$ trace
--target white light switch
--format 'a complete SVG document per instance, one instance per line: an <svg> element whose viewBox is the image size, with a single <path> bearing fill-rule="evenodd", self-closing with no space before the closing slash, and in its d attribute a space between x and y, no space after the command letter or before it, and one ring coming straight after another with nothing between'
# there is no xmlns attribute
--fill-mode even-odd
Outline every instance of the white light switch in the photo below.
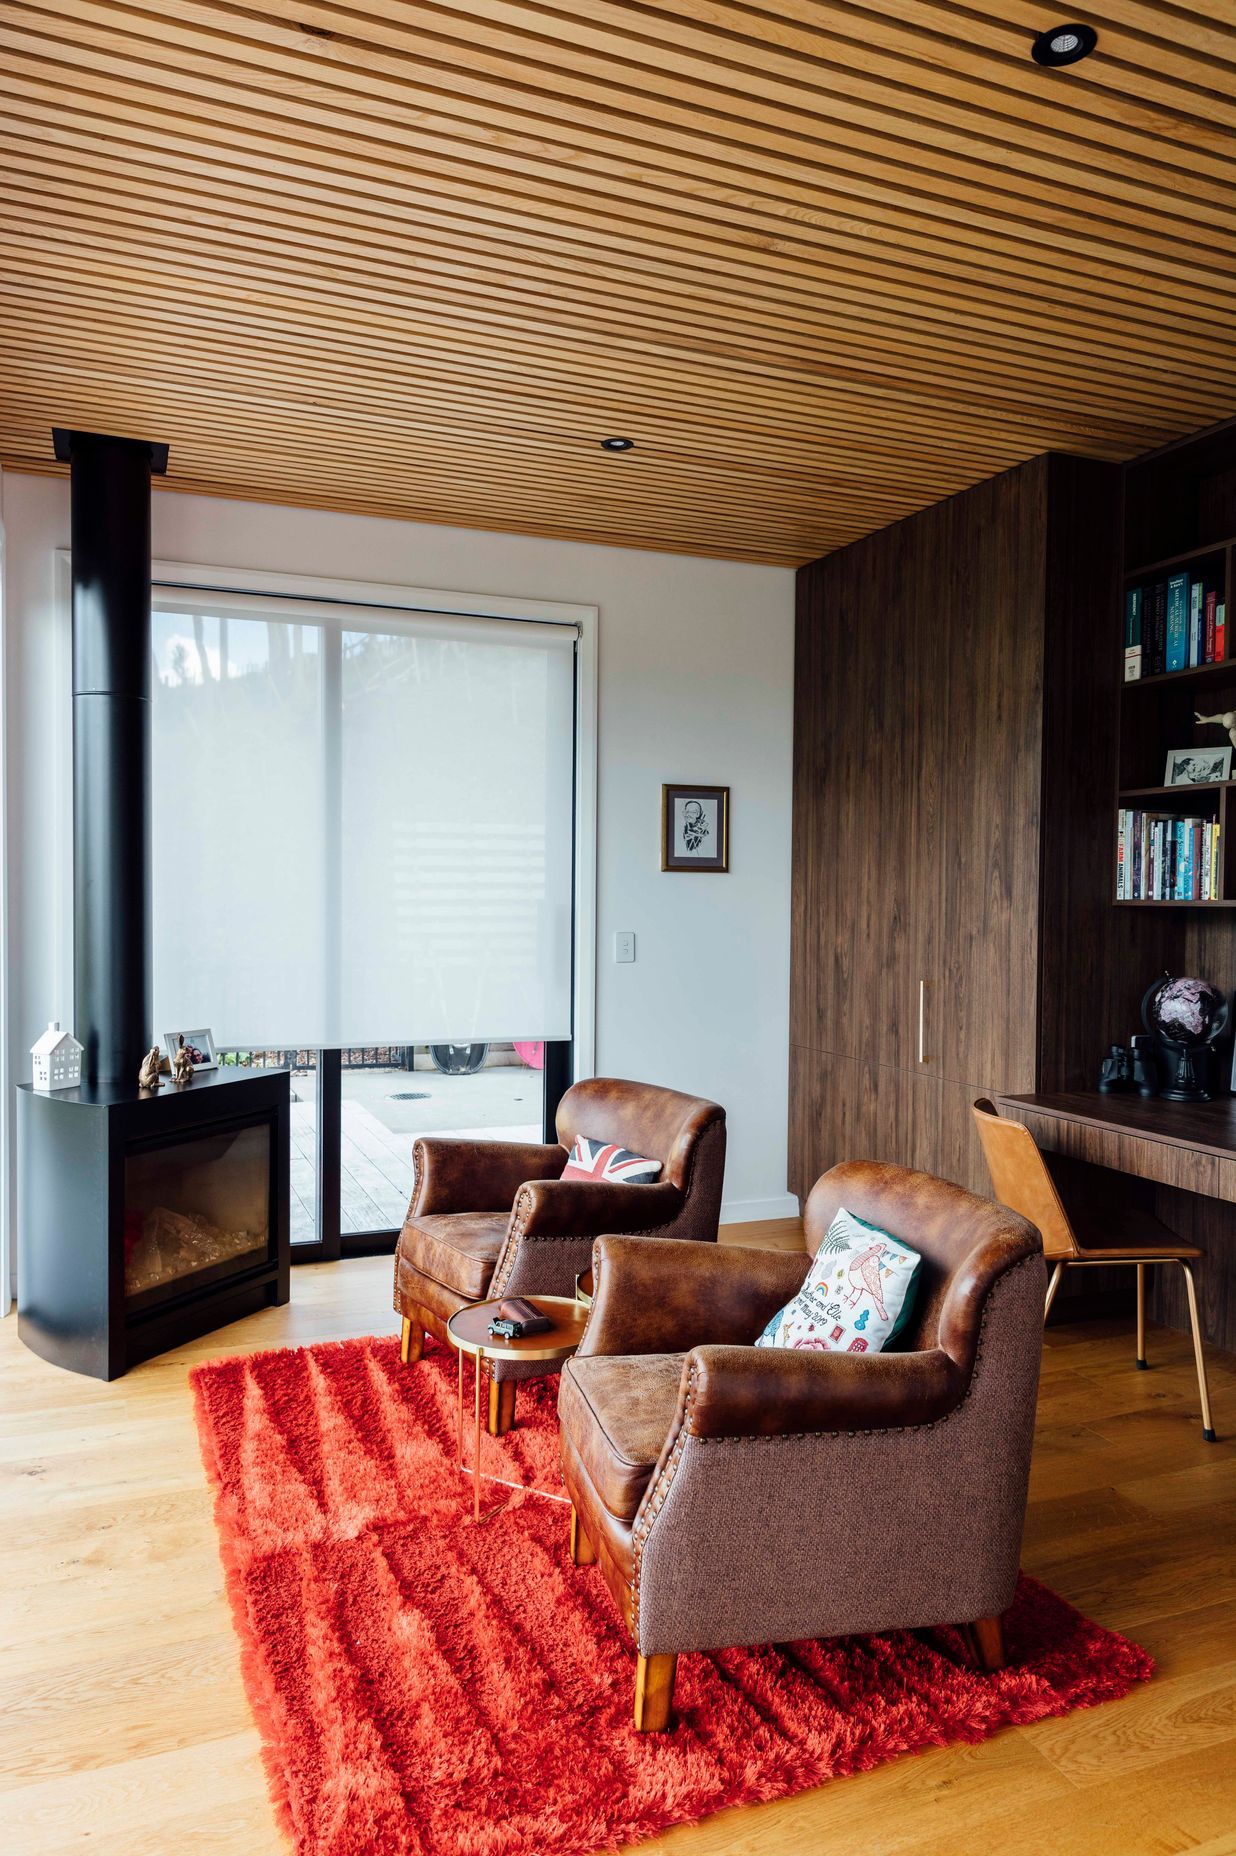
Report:
<svg viewBox="0 0 1236 1856"><path fill-rule="evenodd" d="M634 962L636 957L635 948L635 935L633 931L620 931L614 934L614 962L619 963L627 963Z"/></svg>

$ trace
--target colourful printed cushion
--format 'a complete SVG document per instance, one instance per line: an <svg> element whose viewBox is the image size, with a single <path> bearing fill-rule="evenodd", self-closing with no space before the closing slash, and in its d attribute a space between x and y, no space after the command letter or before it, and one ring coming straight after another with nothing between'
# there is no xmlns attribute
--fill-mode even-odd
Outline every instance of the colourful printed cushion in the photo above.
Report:
<svg viewBox="0 0 1236 1856"><path fill-rule="evenodd" d="M637 1184L655 1182L662 1170L661 1163L648 1159L617 1145L579 1136L575 1142L561 1177L606 1182Z"/></svg>
<svg viewBox="0 0 1236 1856"><path fill-rule="evenodd" d="M907 1326L916 1300L922 1257L898 1239L841 1208L836 1214L798 1294L770 1320L756 1346L860 1353L884 1351Z"/></svg>

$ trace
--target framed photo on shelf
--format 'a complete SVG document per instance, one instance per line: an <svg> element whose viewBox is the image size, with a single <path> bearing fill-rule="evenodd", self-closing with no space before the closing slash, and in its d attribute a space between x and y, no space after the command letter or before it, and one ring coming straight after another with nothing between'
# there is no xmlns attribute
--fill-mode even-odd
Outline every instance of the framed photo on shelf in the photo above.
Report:
<svg viewBox="0 0 1236 1856"><path fill-rule="evenodd" d="M699 871L727 872L729 868L729 840L728 831L729 787L664 784L662 788L662 872Z"/></svg>
<svg viewBox="0 0 1236 1856"><path fill-rule="evenodd" d="M1229 745L1223 748L1213 747L1190 747L1169 751L1164 778L1164 786L1176 786L1225 782L1231 778L1233 747Z"/></svg>
<svg viewBox="0 0 1236 1856"><path fill-rule="evenodd" d="M185 1045L195 1072L216 1069L218 1065L217 1055L211 1031L207 1028L183 1032ZM165 1051L169 1062L174 1060L181 1032L165 1032L163 1039Z"/></svg>

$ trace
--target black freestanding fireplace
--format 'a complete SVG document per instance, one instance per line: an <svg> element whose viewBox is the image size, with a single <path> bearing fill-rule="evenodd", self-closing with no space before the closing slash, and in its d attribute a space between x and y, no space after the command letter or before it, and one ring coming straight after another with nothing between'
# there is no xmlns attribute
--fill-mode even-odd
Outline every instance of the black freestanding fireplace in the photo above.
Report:
<svg viewBox="0 0 1236 1856"><path fill-rule="evenodd" d="M81 1086L44 1094L22 1084L18 1104L18 1333L36 1353L72 1370L111 1380L128 1366L263 1306L288 1301L290 1113L288 1072L215 1070L146 1093L137 1084L138 1068L151 1043L150 720L150 477L166 467L167 448L121 438L57 431L56 456L70 461L72 490L75 1018L84 1053Z"/></svg>

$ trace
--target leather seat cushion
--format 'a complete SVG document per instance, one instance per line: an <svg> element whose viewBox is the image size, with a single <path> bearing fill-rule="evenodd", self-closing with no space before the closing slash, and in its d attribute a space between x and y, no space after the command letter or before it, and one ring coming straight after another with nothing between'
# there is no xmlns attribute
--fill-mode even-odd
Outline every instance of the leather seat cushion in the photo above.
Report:
<svg viewBox="0 0 1236 1856"><path fill-rule="evenodd" d="M417 1271L472 1301L484 1299L510 1221L507 1213L425 1214L405 1225L400 1237L400 1257Z"/></svg>
<svg viewBox="0 0 1236 1856"><path fill-rule="evenodd" d="M634 1518L675 1419L685 1353L578 1357L568 1360L562 1371L559 1398L559 1419L564 1434L570 1439L600 1499L614 1517L629 1522Z"/></svg>

